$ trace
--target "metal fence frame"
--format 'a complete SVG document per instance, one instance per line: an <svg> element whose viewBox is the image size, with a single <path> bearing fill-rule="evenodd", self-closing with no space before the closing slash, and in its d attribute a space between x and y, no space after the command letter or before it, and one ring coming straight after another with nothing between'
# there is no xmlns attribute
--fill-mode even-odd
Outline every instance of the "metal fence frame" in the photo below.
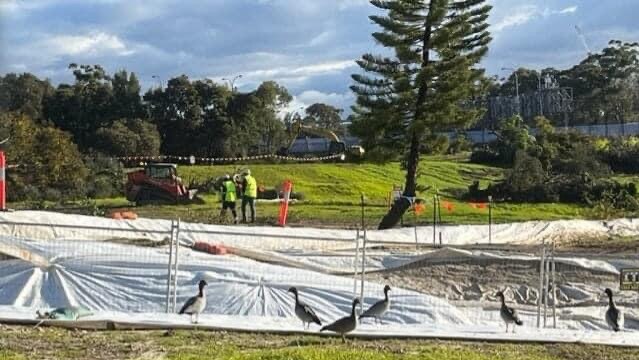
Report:
<svg viewBox="0 0 639 360"><path fill-rule="evenodd" d="M166 313L173 313L177 312L178 283L180 236L184 234L225 235L296 240L327 241L349 243L353 244L354 256L352 265L353 287L353 296L359 296L363 304L366 282L366 247L373 245L396 244L398 243L368 239L367 228L353 230L354 236L346 237L308 236L276 234L254 234L235 231L190 229L184 227L179 218L171 221L170 229L140 229L64 224L51 224L24 222L0 221L0 225L37 227L116 232L125 233L164 234L169 238L169 260L167 266L166 303ZM547 248L549 244L543 243L540 249L540 264L539 297L537 307L537 327L546 327L548 299L550 295L548 290L552 288L552 310L553 328L557 326L556 311L556 300L554 242L552 246L552 252ZM416 245L430 246L427 241ZM434 243L432 248L439 248L441 244Z"/></svg>

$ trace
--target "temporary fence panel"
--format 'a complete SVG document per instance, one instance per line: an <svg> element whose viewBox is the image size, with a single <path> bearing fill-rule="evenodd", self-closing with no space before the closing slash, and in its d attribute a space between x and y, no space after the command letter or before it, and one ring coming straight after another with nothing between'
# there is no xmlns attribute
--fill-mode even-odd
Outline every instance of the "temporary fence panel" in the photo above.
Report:
<svg viewBox="0 0 639 360"><path fill-rule="evenodd" d="M313 233L302 229L279 229L277 233L265 228L237 227L203 227L178 221L157 223L156 228L138 229L122 225L118 228L74 224L58 225L72 230L73 238L49 236L57 230L50 224L2 223L13 228L47 228L31 237L0 236L0 251L6 255L0 262L0 305L33 308L81 305L97 311L116 311L130 313L176 312L188 298L197 294L197 282L205 279L209 284L206 314L274 317L295 320L293 295L287 292L290 287L298 288L299 299L312 306L325 323L347 314L353 297L363 299L362 311L384 298L383 285L390 285L391 308L382 320L397 324L419 324L427 326L471 326L501 329L500 306L496 293L503 290L508 305L518 310L525 328L532 330L543 325L566 329L605 328L604 320L573 306L606 308L598 293L601 285L618 289L617 276L610 264L587 259L578 260L557 256L550 246L527 252L505 247L475 247L471 249L428 247L424 244L383 242L371 238L371 232L364 228L357 230ZM375 319L363 321L374 325Z"/></svg>

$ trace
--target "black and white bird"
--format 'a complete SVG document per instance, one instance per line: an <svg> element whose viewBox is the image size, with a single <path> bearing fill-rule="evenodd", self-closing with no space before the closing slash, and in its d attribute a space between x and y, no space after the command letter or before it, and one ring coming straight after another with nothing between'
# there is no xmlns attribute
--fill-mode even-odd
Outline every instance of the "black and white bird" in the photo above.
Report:
<svg viewBox="0 0 639 360"><path fill-rule="evenodd" d="M364 318L374 318L376 323L379 321L381 324L381 319L383 315L387 312L390 307L390 299L388 293L391 289L389 285L385 285L384 290L383 289L385 298L379 301L372 305L372 306L359 316L360 320Z"/></svg>
<svg viewBox="0 0 639 360"><path fill-rule="evenodd" d="M189 314L191 317L191 322L197 324L199 320L199 314L205 309L206 305L206 295L204 291L204 287L208 285L206 281L202 280L198 283L199 289L199 293L195 296L188 299L179 312L179 314ZM195 314L195 322L193 317Z"/></svg>
<svg viewBox="0 0 639 360"><path fill-rule="evenodd" d="M505 302L505 298L503 292L499 291L497 295L501 300L500 315L502 319L506 324L506 332L508 332L508 328L509 324L513 324L513 334L515 331L515 325L520 326L524 324L519 317L515 309L507 306Z"/></svg>
<svg viewBox="0 0 639 360"><path fill-rule="evenodd" d="M606 287L605 292L609 299L609 304L605 316L606 323L610 326L613 331L618 332L622 330L623 326L623 314L616 306L613 299L613 294L611 289L607 288Z"/></svg>
<svg viewBox="0 0 639 360"><path fill-rule="evenodd" d="M287 291L294 294L295 298L295 314L303 323L304 328L310 327L310 323L314 323L321 326L322 324L320 320L312 308L299 300L298 290L294 287L292 287Z"/></svg>
<svg viewBox="0 0 639 360"><path fill-rule="evenodd" d="M331 324L325 326L321 328L320 332L329 331L337 333L341 335L344 343L346 341L345 334L353 331L356 329L358 320L357 321L356 308L359 303L360 305L360 301L358 298L354 298L352 305L352 310L350 316L345 317L338 320Z"/></svg>

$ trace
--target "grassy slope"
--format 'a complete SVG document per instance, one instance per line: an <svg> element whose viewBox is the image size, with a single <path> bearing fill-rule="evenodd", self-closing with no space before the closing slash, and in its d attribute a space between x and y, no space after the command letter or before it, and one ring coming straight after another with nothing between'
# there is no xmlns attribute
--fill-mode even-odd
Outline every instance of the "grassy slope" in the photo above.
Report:
<svg viewBox="0 0 639 360"><path fill-rule="evenodd" d="M269 188L279 186L285 178L294 181L294 191L301 192L305 195L305 201L291 206L289 224L297 225L355 226L359 221L361 214L359 205L361 192L365 194L367 203L366 222L375 225L386 211L387 197L393 186L403 184L403 173L398 163L381 165L369 164L301 164L249 165L259 184ZM474 209L458 199L473 181L478 180L484 186L503 177L504 169L467 163L464 158L438 157L426 157L422 162L419 185L431 188L420 195L428 200L426 211L416 220L422 224L432 222L432 196L436 189L455 206L453 211L442 210L443 223L464 224L487 223L487 211ZM534 220L551 220L577 218L597 218L592 210L582 206L566 204L497 204L493 212L494 223ZM135 209L141 216L156 218L172 218L179 217L186 221L218 223L219 205L216 195L205 195L206 205L176 206L148 206ZM202 180L234 172L239 168L235 166L181 166L178 171L185 180ZM259 223L276 224L278 205L259 203ZM98 200L98 205L110 208L118 208L131 206L124 198ZM405 220L409 225L415 220L410 213ZM624 176L623 181L637 181L636 177ZM14 208L20 208L20 204L12 204Z"/></svg>
<svg viewBox="0 0 639 360"><path fill-rule="evenodd" d="M404 174L397 162L383 165L369 164L300 164L254 165L250 167L258 182L268 188L276 187L286 179L293 179L294 190L305 194L305 202L292 206L289 220L291 224L338 225L355 225L360 219L360 194L365 194L367 206L366 217L368 223L375 224L385 214L388 195L393 186L403 184ZM446 223L487 223L487 211L474 209L458 199L473 181L477 180L484 186L503 177L504 169L473 164L459 159L438 157L424 159L418 181L421 186L431 188L419 195L429 200L425 211L417 220L420 224L432 222L432 197L436 190L455 206L453 211L442 210L442 220ZM588 210L580 206L561 204L500 204L494 208L494 222L504 222L530 220L547 220L589 217ZM179 216L185 219L196 219L207 222L217 222L217 205L215 196L208 196L206 205L183 207L150 207L139 209L140 214L146 216ZM199 180L234 172L238 168L233 166L197 166L179 168L184 179L195 179ZM278 208L276 204L259 204L261 222L276 223ZM414 217L410 215L406 217L406 223L413 223Z"/></svg>
<svg viewBox="0 0 639 360"><path fill-rule="evenodd" d="M0 359L123 359L179 359L183 360L216 359L292 359L329 360L352 359L390 360L394 359L481 360L559 360L604 359L627 360L639 358L639 350L582 345L557 345L489 344L407 340L389 340L375 341L351 340L345 345L335 338L304 337L292 336L288 337L263 334L238 334L211 332L195 332L179 331L171 336L164 336L163 332L75 332L57 329L45 329L38 331L28 328L14 328L0 334Z"/></svg>

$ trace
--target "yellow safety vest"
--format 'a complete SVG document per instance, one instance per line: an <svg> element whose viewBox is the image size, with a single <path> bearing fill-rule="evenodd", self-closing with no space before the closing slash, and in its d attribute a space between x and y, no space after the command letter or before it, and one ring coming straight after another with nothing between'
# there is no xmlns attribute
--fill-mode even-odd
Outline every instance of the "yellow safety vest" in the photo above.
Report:
<svg viewBox="0 0 639 360"><path fill-rule="evenodd" d="M237 198L235 185L233 181L228 180L223 183L224 188L225 192L224 201L227 202L235 202Z"/></svg>
<svg viewBox="0 0 639 360"><path fill-rule="evenodd" d="M257 198L257 186L256 179L250 175L246 175L245 178L246 183L246 187L244 190L244 195L248 197L255 198Z"/></svg>

